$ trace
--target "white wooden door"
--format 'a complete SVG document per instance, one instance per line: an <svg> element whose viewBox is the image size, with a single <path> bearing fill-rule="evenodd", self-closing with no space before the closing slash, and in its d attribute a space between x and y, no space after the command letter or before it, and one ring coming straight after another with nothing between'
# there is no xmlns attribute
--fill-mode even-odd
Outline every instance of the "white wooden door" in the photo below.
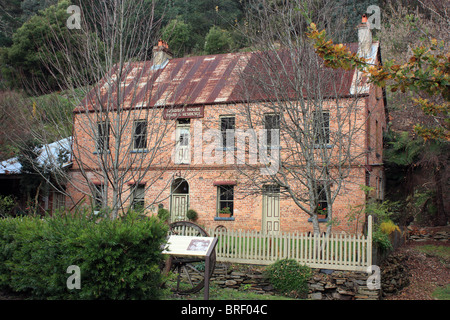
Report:
<svg viewBox="0 0 450 320"><path fill-rule="evenodd" d="M262 201L263 201L262 205L263 223L263 231L268 234L278 234L280 231L280 206L279 202L280 200L280 196L279 187L270 187L266 188L263 193Z"/></svg>
<svg viewBox="0 0 450 320"><path fill-rule="evenodd" d="M190 164L191 157L190 152L190 125L181 125L176 127L176 135L175 164Z"/></svg>
<svg viewBox="0 0 450 320"><path fill-rule="evenodd" d="M187 194L172 194L171 199L171 222L187 220L186 215L186 213L188 209L189 199L189 195Z"/></svg>

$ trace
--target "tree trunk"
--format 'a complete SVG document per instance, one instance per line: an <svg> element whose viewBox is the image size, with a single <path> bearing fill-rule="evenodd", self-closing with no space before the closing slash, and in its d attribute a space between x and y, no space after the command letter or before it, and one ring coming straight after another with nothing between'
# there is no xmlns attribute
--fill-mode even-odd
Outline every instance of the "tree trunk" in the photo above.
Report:
<svg viewBox="0 0 450 320"><path fill-rule="evenodd" d="M434 178L436 191L435 196L434 202L437 210L435 222L437 226L445 226L447 223L447 218L445 213L445 209L443 199L442 183L440 166L437 166L434 170Z"/></svg>
<svg viewBox="0 0 450 320"><path fill-rule="evenodd" d="M314 235L320 235L320 228L318 220L318 215L316 213L311 216L311 217L313 225L313 231Z"/></svg>
<svg viewBox="0 0 450 320"><path fill-rule="evenodd" d="M37 188L35 197L34 201L34 205L36 212L37 210L40 206L39 205L39 195L40 191L43 181L42 181Z"/></svg>

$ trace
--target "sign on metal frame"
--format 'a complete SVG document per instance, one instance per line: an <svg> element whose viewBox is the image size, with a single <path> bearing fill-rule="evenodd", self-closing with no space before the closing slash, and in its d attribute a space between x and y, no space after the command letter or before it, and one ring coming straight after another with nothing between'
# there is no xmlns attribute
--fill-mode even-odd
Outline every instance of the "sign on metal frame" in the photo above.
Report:
<svg viewBox="0 0 450 320"><path fill-rule="evenodd" d="M209 286L210 264L210 260L211 255L214 251L218 241L218 238L214 237L202 237L186 236L170 235L167 242L168 246L164 249L162 253L173 256L183 256L204 257L205 259L204 293L204 300L209 300Z"/></svg>

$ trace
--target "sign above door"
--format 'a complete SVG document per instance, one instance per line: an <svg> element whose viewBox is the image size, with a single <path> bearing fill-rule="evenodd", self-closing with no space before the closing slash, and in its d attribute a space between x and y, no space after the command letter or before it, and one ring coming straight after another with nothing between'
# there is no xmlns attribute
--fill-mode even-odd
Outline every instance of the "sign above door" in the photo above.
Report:
<svg viewBox="0 0 450 320"><path fill-rule="evenodd" d="M163 113L163 119L165 120L193 118L203 118L204 116L204 106L187 106L183 107L169 108L164 108Z"/></svg>

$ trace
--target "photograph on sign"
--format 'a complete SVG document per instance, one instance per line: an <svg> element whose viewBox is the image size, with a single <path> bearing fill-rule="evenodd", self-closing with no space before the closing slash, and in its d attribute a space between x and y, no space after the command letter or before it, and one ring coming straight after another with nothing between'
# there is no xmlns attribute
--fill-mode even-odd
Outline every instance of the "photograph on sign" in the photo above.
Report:
<svg viewBox="0 0 450 320"><path fill-rule="evenodd" d="M177 256L206 256L213 242L214 237L201 237L185 236L181 236L171 235L168 239L166 249L161 253Z"/></svg>
<svg viewBox="0 0 450 320"><path fill-rule="evenodd" d="M204 240L195 239L191 240L188 246L187 251L207 251L207 248L208 250L210 244L210 240Z"/></svg>

